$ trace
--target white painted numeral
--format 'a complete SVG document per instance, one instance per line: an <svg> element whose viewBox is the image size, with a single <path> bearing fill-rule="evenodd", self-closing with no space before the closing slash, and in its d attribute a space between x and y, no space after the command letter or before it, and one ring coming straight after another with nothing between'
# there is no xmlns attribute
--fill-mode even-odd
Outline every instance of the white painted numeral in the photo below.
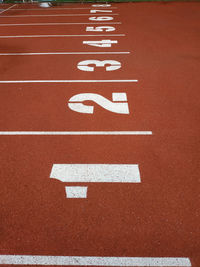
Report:
<svg viewBox="0 0 200 267"><path fill-rule="evenodd" d="M101 16L103 17L90 17L89 20L94 21L109 21L113 20L113 17L105 16Z"/></svg>
<svg viewBox="0 0 200 267"><path fill-rule="evenodd" d="M112 10L90 10L90 13L95 13L99 12L106 13L112 13Z"/></svg>
<svg viewBox="0 0 200 267"><path fill-rule="evenodd" d="M127 183L141 183L141 180L139 166L138 164L53 164L50 175L50 179L56 179L62 182L67 183ZM65 186L66 198L87 198L87 192L88 186L76 186Z"/></svg>
<svg viewBox="0 0 200 267"><path fill-rule="evenodd" d="M113 43L114 44L116 44L119 42L116 40L103 40L99 41L83 41L83 44L87 44L88 45L98 47L111 47Z"/></svg>
<svg viewBox="0 0 200 267"><path fill-rule="evenodd" d="M139 166L138 164L53 164L50 175L50 179L56 179L62 182L67 183L95 183L93 182L102 183L141 183L141 180Z"/></svg>
<svg viewBox="0 0 200 267"><path fill-rule="evenodd" d="M94 67L88 65L95 65L97 67L106 67L106 71L112 71L117 70L121 68L121 63L117 61L113 60L102 60L104 61L96 60L85 60L80 62L79 62L77 66L78 69L84 71L94 71ZM105 66L108 65L110 66Z"/></svg>
<svg viewBox="0 0 200 267"><path fill-rule="evenodd" d="M91 6L96 7L110 7L112 5L110 4L94 4Z"/></svg>
<svg viewBox="0 0 200 267"><path fill-rule="evenodd" d="M96 27L86 27L86 31L88 31L101 32L105 31L106 32L115 31L115 27L109 26L98 26Z"/></svg>
<svg viewBox="0 0 200 267"><path fill-rule="evenodd" d="M98 94L92 93L83 93L75 95L69 99L68 107L72 110L76 112L82 113L93 114L94 112L94 106L92 105L87 105L82 103L82 102L87 101L92 101L94 102L103 108L111 112L121 114L129 114L129 110L127 101L127 97L126 93L112 93L112 101L109 100L102 96ZM120 102L117 101L122 101Z"/></svg>

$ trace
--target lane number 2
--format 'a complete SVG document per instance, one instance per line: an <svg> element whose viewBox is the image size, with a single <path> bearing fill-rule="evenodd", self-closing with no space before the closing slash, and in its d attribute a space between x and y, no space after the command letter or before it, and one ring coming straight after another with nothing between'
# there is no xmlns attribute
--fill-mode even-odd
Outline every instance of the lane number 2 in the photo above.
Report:
<svg viewBox="0 0 200 267"><path fill-rule="evenodd" d="M111 112L121 114L129 114L129 109L127 99L127 94L125 93L112 93L112 101L108 100L108 99L98 94L94 93L82 93L72 96L69 100L68 107L72 110L76 112L89 114L93 114L94 112L94 106L92 105L85 104L82 102L87 101L91 101L97 104L103 108Z"/></svg>

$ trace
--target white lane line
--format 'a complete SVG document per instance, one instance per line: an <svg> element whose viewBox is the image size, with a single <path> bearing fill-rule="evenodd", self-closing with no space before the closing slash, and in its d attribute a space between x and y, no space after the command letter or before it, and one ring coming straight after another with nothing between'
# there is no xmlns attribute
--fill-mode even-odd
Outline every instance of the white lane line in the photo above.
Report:
<svg viewBox="0 0 200 267"><path fill-rule="evenodd" d="M0 135L7 136L13 136L20 135L18 136L29 135L39 135L37 136L56 135L66 136L77 135L153 135L152 131L0 131Z"/></svg>
<svg viewBox="0 0 200 267"><path fill-rule="evenodd" d="M8 81L0 81L0 84L4 84L21 83L93 83L100 82L98 83L111 82L138 82L138 80L10 80Z"/></svg>
<svg viewBox="0 0 200 267"><path fill-rule="evenodd" d="M0 18L6 18L11 17L9 18L18 17L54 17L69 16L93 16L95 15L93 14L89 13L91 14L54 14L48 15L50 14L46 15L48 14L44 15L5 15ZM120 14L117 13L112 13L114 14L109 14L109 16L116 16ZM108 16L108 13L102 13L101 16ZM95 16L100 16L100 14L96 15Z"/></svg>
<svg viewBox="0 0 200 267"><path fill-rule="evenodd" d="M40 26L57 25L86 25L90 24L95 25L99 25L116 24L123 24L120 22L105 22L97 23L89 22L81 23L77 22L71 23L71 22L69 23L26 23L20 24L22 23L14 24L0 24L0 27L15 26Z"/></svg>
<svg viewBox="0 0 200 267"><path fill-rule="evenodd" d="M159 266L159 267L166 266L170 267L174 266L179 267L190 267L192 266L189 258L179 257L88 257L82 256L84 257L78 256L44 256L22 255L0 255L0 264L4 265L8 264L19 265L50 265L73 266L131 266L135 266L139 267L140 266L144 267Z"/></svg>
<svg viewBox="0 0 200 267"><path fill-rule="evenodd" d="M62 182L78 182L85 183L89 182L106 183L141 183L139 168L138 164L54 164L51 171L50 178L56 179Z"/></svg>
<svg viewBox="0 0 200 267"><path fill-rule="evenodd" d="M93 55L97 54L101 55L106 54L130 54L130 52L45 52L43 53L0 53L0 56L27 56L44 55Z"/></svg>
<svg viewBox="0 0 200 267"><path fill-rule="evenodd" d="M1 39L12 38L41 38L54 37L52 38L57 37L55 38L62 37L98 37L102 36L109 37L119 36L117 37L124 36L126 35L124 34L96 34L98 35L92 34L94 35L25 35L9 36L0 36Z"/></svg>
<svg viewBox="0 0 200 267"><path fill-rule="evenodd" d="M12 8L13 7L17 5L18 4L15 4L10 7L0 12L0 15L5 12Z"/></svg>
<svg viewBox="0 0 200 267"><path fill-rule="evenodd" d="M70 9L69 10L73 9L74 10L78 10L82 9L85 10L90 9L88 10L92 9L92 7L88 8L62 8L50 7L52 8L42 9L44 8L40 8L24 9L19 8L17 9L11 9L14 10L20 10L18 11L23 10L29 10L33 11L38 10L43 11L62 10L66 9L66 10ZM117 9L117 7L109 7L112 9ZM101 7L101 10L107 10L102 8L104 7Z"/></svg>

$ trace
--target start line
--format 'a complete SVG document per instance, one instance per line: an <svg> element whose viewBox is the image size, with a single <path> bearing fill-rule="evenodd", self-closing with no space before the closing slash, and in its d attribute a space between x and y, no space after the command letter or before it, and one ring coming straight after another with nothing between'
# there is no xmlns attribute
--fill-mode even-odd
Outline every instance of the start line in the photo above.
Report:
<svg viewBox="0 0 200 267"><path fill-rule="evenodd" d="M73 266L128 266L153 267L158 266L162 267L166 266L170 267L174 266L178 267L180 266L185 267L192 266L189 258L185 258L161 257L87 257L65 256L43 256L21 255L0 255L0 265L4 264L21 265L45 265L50 266L50 265Z"/></svg>

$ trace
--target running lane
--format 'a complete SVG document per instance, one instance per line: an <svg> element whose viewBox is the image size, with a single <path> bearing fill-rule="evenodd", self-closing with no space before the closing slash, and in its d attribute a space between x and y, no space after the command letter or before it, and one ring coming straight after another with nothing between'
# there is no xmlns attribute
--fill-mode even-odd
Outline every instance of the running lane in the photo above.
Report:
<svg viewBox="0 0 200 267"><path fill-rule="evenodd" d="M136 261L137 256L142 261L129 266L199 266L199 193L198 189L199 169L199 128L198 124L199 110L198 86L200 81L198 73L199 65L199 20L200 4L195 2L162 4L158 3L114 4L110 7L93 7L89 5L69 5L73 7L90 8L86 11L76 10L79 14L96 9L111 9L119 14L112 20L122 24L105 24L105 21L90 21L89 17L101 17L101 15L79 17L28 17L5 17L20 14L54 14L74 13L74 10L43 10L19 10L23 9L36 9L35 5L18 5L5 13L0 19L2 24L13 24L0 26L0 97L1 101L0 110L0 154L1 228L0 255L80 256L93 257L130 257ZM87 187L87 198L70 198L65 191L74 186ZM127 173L118 170L126 166L138 168L139 174L135 172L134 181L130 183L119 181ZM80 25L35 25L30 26L14 24L36 23L38 19L42 23L87 23ZM75 32L86 36L62 37L33 37L33 35L69 35ZM87 27L106 27L116 28L109 32L88 31ZM11 257L0 256L0 264L7 266L12 263ZM85 176L76 163L87 169L87 175L82 182L75 180ZM90 45L103 40L109 40L106 47ZM117 182L99 182L105 177L119 180ZM121 263L120 258L115 266L128 266L127 262ZM37 259L31 257L28 262L36 265ZM31 36L10 38L13 34ZM66 180L73 176L77 176L73 183ZM105 166L113 166L113 170L105 171ZM22 266L22 259L12 260ZM70 174L63 169L73 167ZM102 266L110 266L107 258ZM56 170L56 164L67 164L59 166L60 170ZM111 34L121 34L124 36L108 36ZM74 259L79 267L81 260ZM49 257L48 264L53 263ZM118 171L113 173L117 165ZM90 176L92 181L87 183ZM100 173L97 166L101 166Z"/></svg>

